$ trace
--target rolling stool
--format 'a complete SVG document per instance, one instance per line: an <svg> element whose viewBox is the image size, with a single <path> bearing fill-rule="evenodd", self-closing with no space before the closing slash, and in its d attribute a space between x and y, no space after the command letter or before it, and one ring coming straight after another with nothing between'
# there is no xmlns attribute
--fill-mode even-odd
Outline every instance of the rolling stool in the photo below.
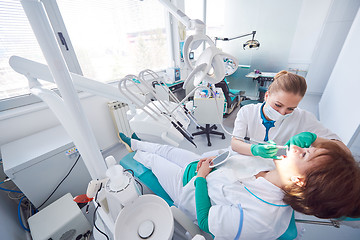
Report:
<svg viewBox="0 0 360 240"><path fill-rule="evenodd" d="M223 133L216 131L212 130L214 129L216 130L217 128L217 127L214 123L211 127L210 124L206 124L205 127L200 127L202 126L197 127L197 129L201 129L201 131L193 133L192 136L200 135L202 134L206 134L208 143L208 146L210 146L212 145L210 141L210 134L213 134L222 136L222 139L225 139L225 137L224 133Z"/></svg>

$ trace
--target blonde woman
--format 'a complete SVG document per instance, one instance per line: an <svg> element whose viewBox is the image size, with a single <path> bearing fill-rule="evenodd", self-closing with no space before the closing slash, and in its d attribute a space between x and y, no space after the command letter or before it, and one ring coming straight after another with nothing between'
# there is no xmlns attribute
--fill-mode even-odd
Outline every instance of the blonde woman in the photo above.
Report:
<svg viewBox="0 0 360 240"><path fill-rule="evenodd" d="M340 138L322 125L313 114L297 107L307 91L307 85L304 78L292 73L283 70L276 74L272 83L265 94L265 102L257 104L250 104L241 108L238 113L234 124L233 137L231 143L232 150L240 154L258 156L265 158L273 158L277 152L277 148L273 146L252 144L247 143L242 139L246 137L256 141L265 142L270 140L279 145L290 144L302 147L308 147L316 140L317 136L328 139L340 140ZM292 137L291 143L288 141Z"/></svg>

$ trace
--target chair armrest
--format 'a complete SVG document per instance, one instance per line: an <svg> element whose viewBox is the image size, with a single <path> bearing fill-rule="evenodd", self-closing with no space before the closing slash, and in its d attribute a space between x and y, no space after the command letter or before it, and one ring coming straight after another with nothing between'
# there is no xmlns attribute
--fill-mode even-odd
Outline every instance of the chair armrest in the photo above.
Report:
<svg viewBox="0 0 360 240"><path fill-rule="evenodd" d="M202 233L201 229L195 224L191 221L189 217L187 216L180 210L176 207L175 206L171 206L171 210L173 214L175 220L190 234L192 238L201 240L200 239L202 238L193 238L197 235L201 235Z"/></svg>

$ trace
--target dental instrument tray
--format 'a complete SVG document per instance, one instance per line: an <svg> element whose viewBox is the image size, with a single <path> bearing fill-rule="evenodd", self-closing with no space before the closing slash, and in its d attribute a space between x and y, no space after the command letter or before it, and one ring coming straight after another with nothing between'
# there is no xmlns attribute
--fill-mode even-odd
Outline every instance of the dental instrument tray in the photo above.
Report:
<svg viewBox="0 0 360 240"><path fill-rule="evenodd" d="M212 165L208 166L211 168L217 167L218 166L226 162L228 159L230 155L230 151L226 151L216 157L212 160Z"/></svg>

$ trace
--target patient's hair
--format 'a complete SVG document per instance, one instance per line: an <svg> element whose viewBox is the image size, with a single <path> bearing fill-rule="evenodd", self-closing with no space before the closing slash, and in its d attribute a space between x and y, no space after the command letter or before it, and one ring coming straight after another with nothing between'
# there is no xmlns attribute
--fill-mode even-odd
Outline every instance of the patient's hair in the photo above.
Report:
<svg viewBox="0 0 360 240"><path fill-rule="evenodd" d="M360 217L360 170L359 163L355 161L351 154L347 152L334 142L330 141L315 146L325 150L316 152L310 161L316 161L317 163L305 173L305 181L302 187L295 184L282 188L285 191L284 202L288 204L296 211L322 218L358 217Z"/></svg>
<svg viewBox="0 0 360 240"><path fill-rule="evenodd" d="M294 74L284 70L282 70L275 75L274 80L268 88L268 92L271 93L275 92L282 91L295 94L295 95L299 95L302 97L304 96L307 89L307 85L304 77Z"/></svg>

